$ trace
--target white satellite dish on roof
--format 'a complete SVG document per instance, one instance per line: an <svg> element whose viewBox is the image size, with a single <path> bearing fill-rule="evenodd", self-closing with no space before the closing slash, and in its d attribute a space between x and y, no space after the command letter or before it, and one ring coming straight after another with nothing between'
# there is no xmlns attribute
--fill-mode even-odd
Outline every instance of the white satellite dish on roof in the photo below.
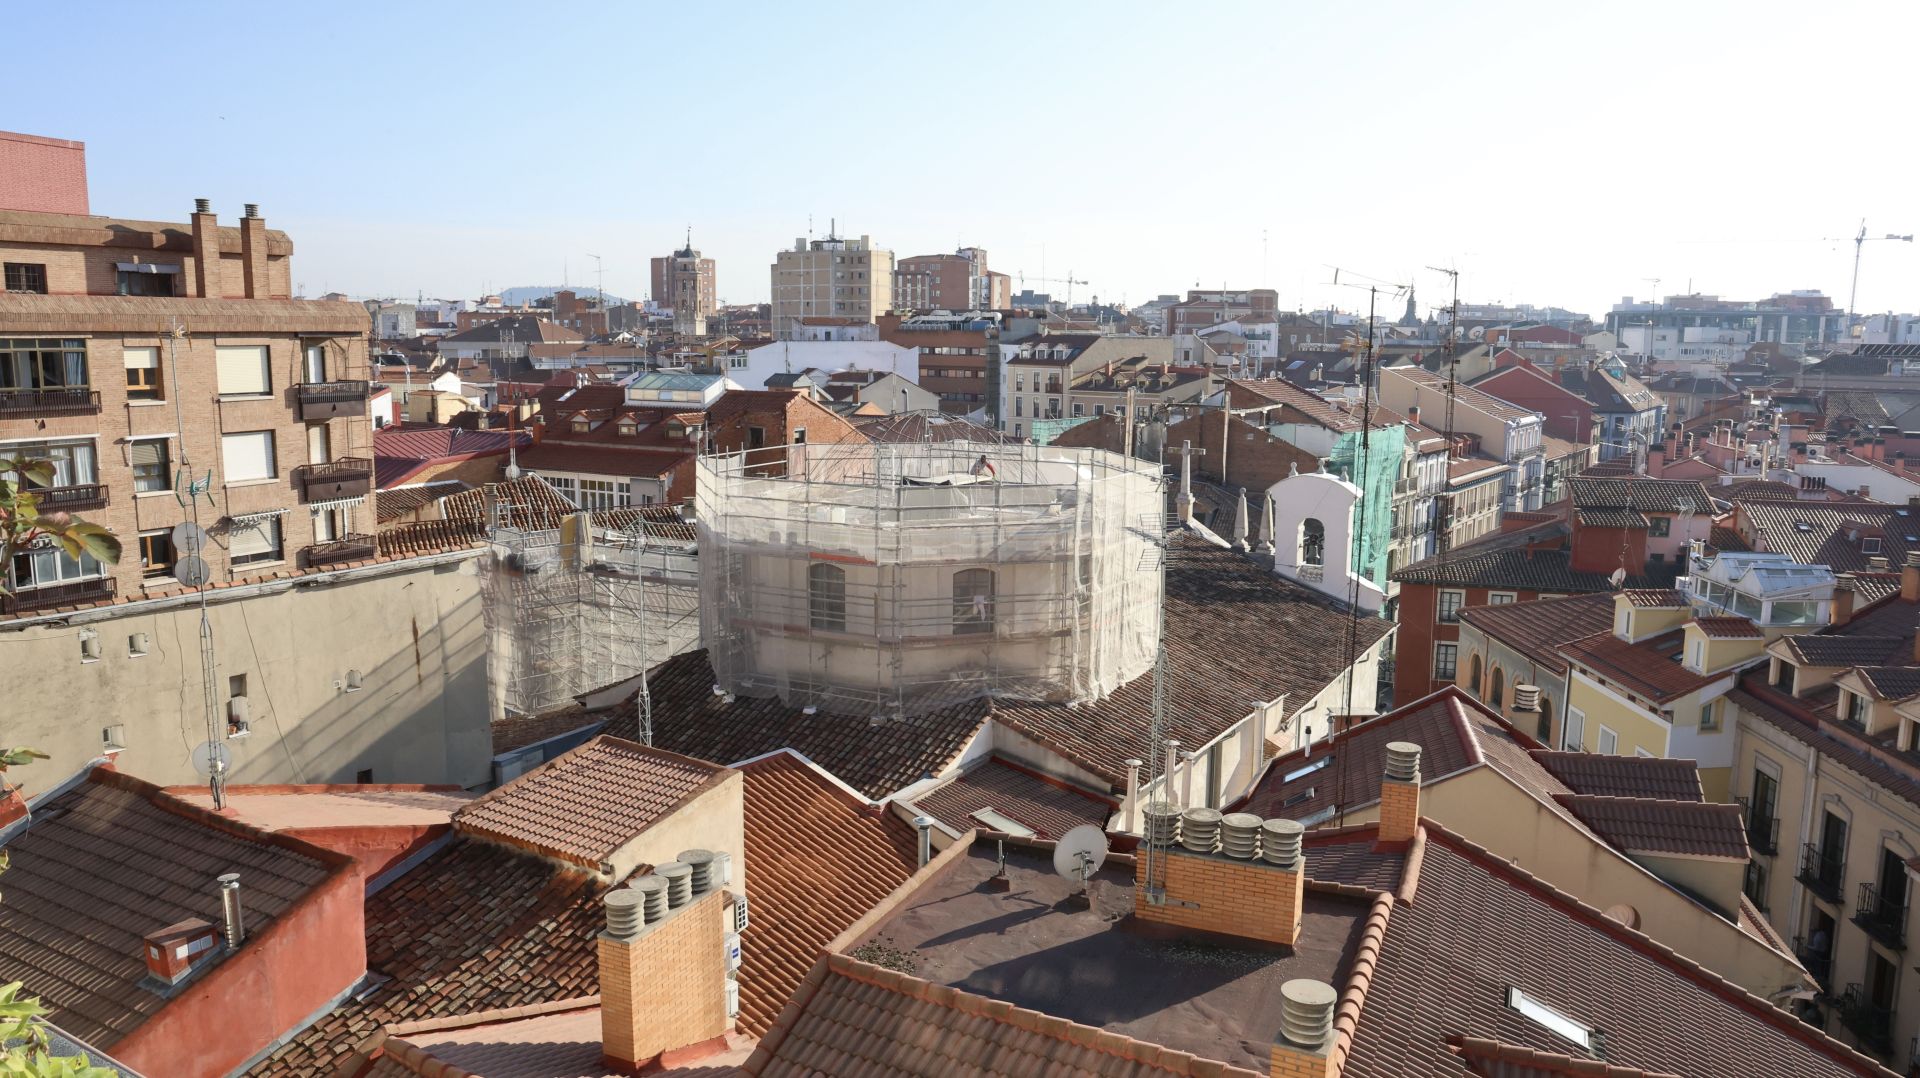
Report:
<svg viewBox="0 0 1920 1078"><path fill-rule="evenodd" d="M170 537L176 556L198 558L202 556L208 544L207 531L191 521L178 524L171 530Z"/></svg>
<svg viewBox="0 0 1920 1078"><path fill-rule="evenodd" d="M1069 830L1056 844L1053 861L1054 871L1061 876L1084 886L1094 873L1103 865L1108 853L1108 840L1103 830L1096 825L1084 824Z"/></svg>
<svg viewBox="0 0 1920 1078"><path fill-rule="evenodd" d="M194 747L191 753L191 763L197 774L208 777L223 775L231 768L232 760L231 750L223 743L216 741L205 741Z"/></svg>

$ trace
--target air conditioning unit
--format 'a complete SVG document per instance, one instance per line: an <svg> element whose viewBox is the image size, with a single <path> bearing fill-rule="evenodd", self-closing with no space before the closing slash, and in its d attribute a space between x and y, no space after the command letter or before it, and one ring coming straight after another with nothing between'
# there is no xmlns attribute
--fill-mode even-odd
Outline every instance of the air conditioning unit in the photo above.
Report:
<svg viewBox="0 0 1920 1078"><path fill-rule="evenodd" d="M725 940L724 949L725 968L730 972L738 969L741 963L741 936L737 933L728 933Z"/></svg>

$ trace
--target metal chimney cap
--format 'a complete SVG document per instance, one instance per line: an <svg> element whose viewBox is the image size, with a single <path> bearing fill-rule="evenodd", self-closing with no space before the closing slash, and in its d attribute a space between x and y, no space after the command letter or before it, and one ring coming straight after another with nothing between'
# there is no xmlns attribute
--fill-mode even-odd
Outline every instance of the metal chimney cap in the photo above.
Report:
<svg viewBox="0 0 1920 1078"><path fill-rule="evenodd" d="M1416 781L1419 777L1419 763L1422 750L1419 744L1410 742L1398 741L1389 743L1386 747L1386 773L1387 777L1403 781Z"/></svg>
<svg viewBox="0 0 1920 1078"><path fill-rule="evenodd" d="M1281 989L1283 1007L1282 1020L1282 1036L1287 1043L1307 1049L1318 1049L1325 1045L1332 1032L1333 1010L1338 998L1336 990L1329 984L1314 979L1298 978L1284 982Z"/></svg>
<svg viewBox="0 0 1920 1078"><path fill-rule="evenodd" d="M240 885L240 875L236 872L231 872L217 876L217 881L222 889L237 889Z"/></svg>
<svg viewBox="0 0 1920 1078"><path fill-rule="evenodd" d="M913 818L912 825L916 828L922 831L928 830L934 825L935 821L931 816L923 815L918 815Z"/></svg>
<svg viewBox="0 0 1920 1078"><path fill-rule="evenodd" d="M204 198L195 198L195 213L211 213L210 199Z"/></svg>
<svg viewBox="0 0 1920 1078"><path fill-rule="evenodd" d="M711 851L703 849L692 849L680 853L677 857L678 862L692 866L711 865L716 855Z"/></svg>
<svg viewBox="0 0 1920 1078"><path fill-rule="evenodd" d="M244 206L244 217L249 219L258 218L260 215L258 211L258 204L246 203Z"/></svg>

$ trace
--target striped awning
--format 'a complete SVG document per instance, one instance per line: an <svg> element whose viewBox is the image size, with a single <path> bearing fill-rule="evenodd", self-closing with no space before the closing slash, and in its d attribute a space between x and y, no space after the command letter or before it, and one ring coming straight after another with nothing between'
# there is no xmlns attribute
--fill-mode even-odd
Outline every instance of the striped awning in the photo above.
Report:
<svg viewBox="0 0 1920 1078"><path fill-rule="evenodd" d="M257 526L273 518L287 514L290 511L286 508L276 508L258 512L242 514L232 514L228 518L232 526L237 528Z"/></svg>
<svg viewBox="0 0 1920 1078"><path fill-rule="evenodd" d="M309 503L308 507L313 516L325 511L359 505L365 503L366 495Z"/></svg>

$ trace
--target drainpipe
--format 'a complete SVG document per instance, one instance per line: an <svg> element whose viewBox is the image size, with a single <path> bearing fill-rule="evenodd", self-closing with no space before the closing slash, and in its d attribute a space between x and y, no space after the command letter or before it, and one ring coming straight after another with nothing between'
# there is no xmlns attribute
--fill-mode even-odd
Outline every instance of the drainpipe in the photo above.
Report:
<svg viewBox="0 0 1920 1078"><path fill-rule="evenodd" d="M1139 773L1145 762L1141 759L1133 758L1125 761L1127 772L1122 831L1128 833L1135 833L1138 812L1139 782Z"/></svg>

